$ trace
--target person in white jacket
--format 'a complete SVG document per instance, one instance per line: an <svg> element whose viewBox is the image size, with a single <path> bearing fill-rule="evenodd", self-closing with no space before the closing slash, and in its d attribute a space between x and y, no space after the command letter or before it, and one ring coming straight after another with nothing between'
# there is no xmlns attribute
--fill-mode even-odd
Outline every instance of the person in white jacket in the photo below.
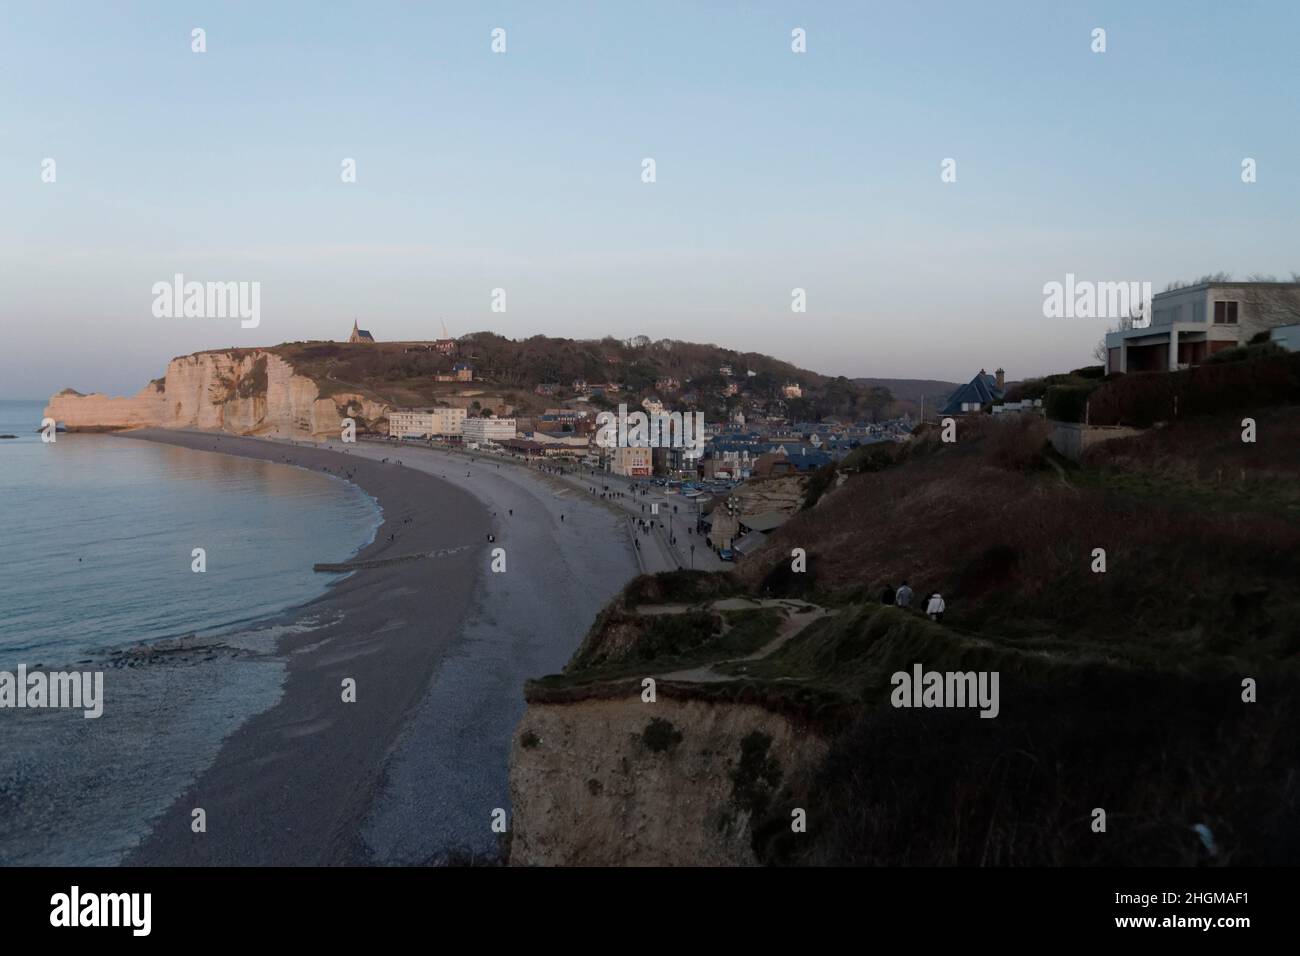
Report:
<svg viewBox="0 0 1300 956"><path fill-rule="evenodd" d="M926 610L928 617L937 622L942 622L945 606L944 600L939 593L935 592L930 596Z"/></svg>

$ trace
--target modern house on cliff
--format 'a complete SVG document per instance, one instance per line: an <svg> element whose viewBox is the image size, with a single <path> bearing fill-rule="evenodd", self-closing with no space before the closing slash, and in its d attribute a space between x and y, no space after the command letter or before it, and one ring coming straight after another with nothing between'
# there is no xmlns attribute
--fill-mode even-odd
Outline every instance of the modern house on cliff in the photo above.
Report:
<svg viewBox="0 0 1300 956"><path fill-rule="evenodd" d="M1106 334L1107 372L1170 371L1201 363L1217 351L1246 343L1256 334L1289 322L1294 323L1300 315L1300 283L1256 282L1205 282L1159 294L1152 297L1152 314L1148 325Z"/></svg>

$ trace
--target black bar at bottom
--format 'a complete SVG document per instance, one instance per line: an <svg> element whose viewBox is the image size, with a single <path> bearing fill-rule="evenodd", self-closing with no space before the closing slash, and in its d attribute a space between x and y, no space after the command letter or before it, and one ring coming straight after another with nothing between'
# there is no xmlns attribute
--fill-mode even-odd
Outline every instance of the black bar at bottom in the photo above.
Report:
<svg viewBox="0 0 1300 956"><path fill-rule="evenodd" d="M614 932L642 940L704 928L709 937L769 940L772 933L803 935L809 945L830 944L827 932L841 930L881 940L898 933L932 942L948 938L968 940L1181 939L1194 935L1227 943L1260 930L1270 937L1287 927L1291 869L1074 869L1070 870L884 869L518 869L486 868L192 869L0 869L0 918L6 941L77 934L80 941L149 939L200 943L286 940L335 946L352 938L372 944L387 934L415 934L437 944L429 930L456 927L489 940L515 937L587 945ZM85 922L115 922L118 926L84 926Z"/></svg>

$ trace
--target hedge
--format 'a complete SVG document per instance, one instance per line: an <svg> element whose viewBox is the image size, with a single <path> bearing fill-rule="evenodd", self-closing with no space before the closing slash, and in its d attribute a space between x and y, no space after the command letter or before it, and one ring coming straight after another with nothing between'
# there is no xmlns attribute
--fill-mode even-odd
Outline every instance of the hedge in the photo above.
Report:
<svg viewBox="0 0 1300 956"><path fill-rule="evenodd" d="M1044 413L1049 420L1064 422L1084 422L1085 408L1090 396L1097 390L1095 385L1053 385L1046 390L1044 401Z"/></svg>
<svg viewBox="0 0 1300 956"><path fill-rule="evenodd" d="M1263 406L1300 402L1300 353L1269 354L1251 360L1202 365L1179 371L1130 373L1108 382L1091 394L1089 420L1093 425L1124 425L1147 428L1156 422L1229 411L1247 411Z"/></svg>

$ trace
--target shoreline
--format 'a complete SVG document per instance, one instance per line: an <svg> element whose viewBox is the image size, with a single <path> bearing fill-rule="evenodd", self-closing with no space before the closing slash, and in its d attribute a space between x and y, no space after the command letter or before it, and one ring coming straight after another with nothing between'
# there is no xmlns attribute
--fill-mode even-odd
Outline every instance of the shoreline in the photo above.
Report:
<svg viewBox="0 0 1300 956"><path fill-rule="evenodd" d="M420 448L394 448L381 443L324 445L232 436L227 433L141 429L117 436L295 465L355 483L379 505L380 527L347 561L377 564L338 574L318 597L251 620L108 648L81 666L105 671L105 714L95 721L56 711L27 713L0 764L0 863L39 865L413 865L498 857L500 842L489 826L493 809L509 809L508 760L513 736L525 709L524 680L563 668L598 612L638 571L625 518L615 509L537 471ZM490 549L507 548L508 573L489 574ZM357 703L342 703L342 678L357 680ZM191 810L204 809L208 832L193 834ZM306 553L301 560L309 567L321 556Z"/></svg>
<svg viewBox="0 0 1300 956"><path fill-rule="evenodd" d="M382 759L467 612L481 564L471 548L451 560L436 559L439 588L424 587L428 561L359 570L330 583L323 595L268 619L255 633L282 626L270 653L283 662L283 692L273 705L248 717L223 742L215 758L171 804L124 862L149 865L318 864L359 862L357 848L343 836L355 832L369 804ZM486 542L488 516L473 498L418 473L314 448L215 433L148 429L124 433L125 437L345 474L380 504L382 520L372 541L352 555L360 561ZM209 832L196 834L191 831L191 810L204 809ZM343 680L356 681L356 703L343 702Z"/></svg>
<svg viewBox="0 0 1300 956"><path fill-rule="evenodd" d="M489 825L492 809L509 807L507 768L511 737L524 708L522 681L564 665L599 609L637 571L621 523L595 505L510 470L476 468L432 452L402 450L404 465L395 464L391 449L358 443L345 449L210 433L148 429L121 435L346 474L380 503L382 521L373 539L349 560L381 563L349 572L316 598L270 619L253 635L279 630L267 658L282 662L283 684L278 700L243 721L122 862L149 865L307 865L439 862L452 852L490 858L497 846ZM490 549L508 548L508 573L487 573ZM204 808L209 832L191 833L191 809ZM356 703L342 702L343 678L356 680ZM451 549L452 553L412 561L402 557Z"/></svg>

